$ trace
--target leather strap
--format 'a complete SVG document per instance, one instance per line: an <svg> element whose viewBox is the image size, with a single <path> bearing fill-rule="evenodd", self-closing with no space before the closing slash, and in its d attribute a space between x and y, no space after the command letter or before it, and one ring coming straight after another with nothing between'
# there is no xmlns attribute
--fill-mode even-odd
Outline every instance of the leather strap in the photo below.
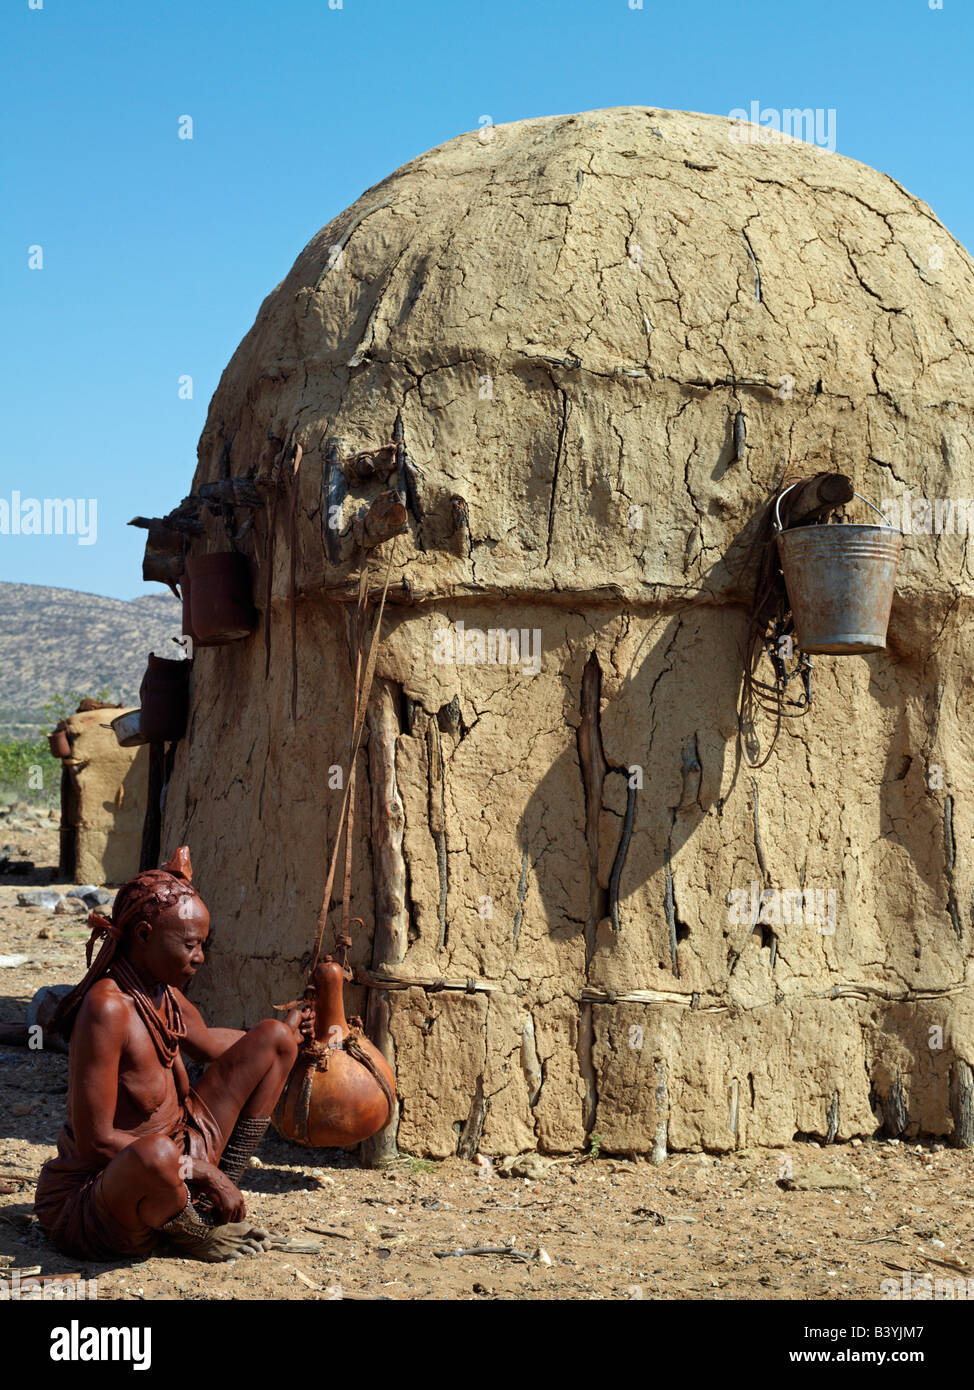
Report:
<svg viewBox="0 0 974 1390"><path fill-rule="evenodd" d="M346 780L345 791L321 906L308 974L309 982L319 960L339 855L343 830L346 825L354 783L352 774L365 722L365 715L376 665L383 613L398 540L395 536L392 544L381 597L363 677L359 679L360 644L356 642L359 652L356 663L356 705L353 722L349 776ZM364 611L367 601L367 569L364 569L360 582L358 607Z"/></svg>
<svg viewBox="0 0 974 1390"><path fill-rule="evenodd" d="M354 1029L343 1041L343 1047L345 1051L368 1070L378 1083L387 1101L387 1123L392 1119L395 1107L395 1099L394 1094L388 1082L366 1050L362 1048L358 1040L358 1034Z"/></svg>

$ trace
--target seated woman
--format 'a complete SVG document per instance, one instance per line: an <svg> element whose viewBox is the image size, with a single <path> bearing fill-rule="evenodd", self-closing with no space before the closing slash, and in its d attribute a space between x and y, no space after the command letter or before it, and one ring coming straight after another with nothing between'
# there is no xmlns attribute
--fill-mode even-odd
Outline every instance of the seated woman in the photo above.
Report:
<svg viewBox="0 0 974 1390"><path fill-rule="evenodd" d="M145 1257L162 1238L181 1253L208 1261L233 1259L269 1248L271 1236L246 1221L246 1208L237 1184L263 1136L294 1061L300 1035L311 1027L310 1009L294 1008L283 1021L266 1020L247 1032L210 1027L181 991L203 963L210 915L191 883L190 851L183 846L162 869L142 873L119 889L110 920L92 912L87 975L58 1008L54 1024L70 1041L68 1116L59 1138L57 1156L43 1165L34 1204L39 1223L59 1250L78 1258L105 1260L121 1256ZM191 1089L180 1049L196 1060L211 1063L197 1086ZM92 965L92 948L100 935L106 937Z"/></svg>

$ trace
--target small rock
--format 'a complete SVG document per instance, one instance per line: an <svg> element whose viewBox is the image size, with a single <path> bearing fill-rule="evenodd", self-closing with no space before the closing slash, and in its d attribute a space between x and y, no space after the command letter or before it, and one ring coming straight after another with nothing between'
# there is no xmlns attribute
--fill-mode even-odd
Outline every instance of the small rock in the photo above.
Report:
<svg viewBox="0 0 974 1390"><path fill-rule="evenodd" d="M12 954L10 955L0 955L0 968L17 968L30 960L30 956L25 954Z"/></svg>
<svg viewBox="0 0 974 1390"><path fill-rule="evenodd" d="M106 890L93 885L84 885L70 890L68 896L82 901L89 910L93 910L111 901L113 895Z"/></svg>
<svg viewBox="0 0 974 1390"><path fill-rule="evenodd" d="M529 1152L524 1154L503 1159L497 1166L497 1171L506 1176L536 1180L547 1176L553 1161L535 1152Z"/></svg>
<svg viewBox="0 0 974 1390"><path fill-rule="evenodd" d="M37 935L38 939L45 940L53 939L56 935L55 931L51 926L45 925L38 931Z"/></svg>
<svg viewBox="0 0 974 1390"><path fill-rule="evenodd" d="M17 893L17 899L18 905L26 907L36 907L54 911L61 899L61 895L52 890L36 889Z"/></svg>
<svg viewBox="0 0 974 1390"><path fill-rule="evenodd" d="M54 909L55 915L67 916L87 914L88 909L85 903L80 899L65 897L58 904Z"/></svg>
<svg viewBox="0 0 974 1390"><path fill-rule="evenodd" d="M810 1165L791 1176L780 1180L779 1185L789 1191L848 1190L854 1191L861 1190L864 1185L863 1179L854 1173L819 1165Z"/></svg>

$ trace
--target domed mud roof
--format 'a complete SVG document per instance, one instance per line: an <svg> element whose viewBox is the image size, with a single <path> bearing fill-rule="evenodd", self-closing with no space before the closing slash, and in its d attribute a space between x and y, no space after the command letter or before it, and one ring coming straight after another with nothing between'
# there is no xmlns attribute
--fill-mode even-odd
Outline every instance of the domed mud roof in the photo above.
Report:
<svg viewBox="0 0 974 1390"><path fill-rule="evenodd" d="M285 442L302 444L298 508L298 588L346 591L363 555L352 522L385 488L398 487L407 504L409 531L397 541L392 601L491 593L586 595L630 602L711 597L734 589L733 546L781 475L838 468L869 497L974 495L971 413L974 402L974 265L929 209L888 176L836 154L721 117L641 108L622 108L516 122L462 134L390 174L314 237L261 310L220 380L201 441L196 485L226 475L272 478ZM941 589L934 546L904 557L900 591ZM393 441L399 445L359 467L350 458ZM286 592L286 558L278 550L276 595Z"/></svg>

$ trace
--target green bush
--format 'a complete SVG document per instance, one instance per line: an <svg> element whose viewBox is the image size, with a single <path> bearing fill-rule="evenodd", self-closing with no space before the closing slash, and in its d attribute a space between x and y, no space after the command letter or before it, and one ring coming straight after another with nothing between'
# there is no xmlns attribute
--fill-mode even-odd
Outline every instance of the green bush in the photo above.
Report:
<svg viewBox="0 0 974 1390"><path fill-rule="evenodd" d="M60 800L61 766L50 753L46 737L35 737L23 739L0 739L0 802L21 801L36 805L57 806ZM110 688L104 688L87 697L84 692L72 691L52 696L42 707L48 729L52 731L59 722L74 713L84 697L104 702L112 698Z"/></svg>
<svg viewBox="0 0 974 1390"><path fill-rule="evenodd" d="M59 802L61 770L59 761L51 756L45 737L27 740L0 740L0 800L5 802L20 801L37 804L55 805Z"/></svg>
<svg viewBox="0 0 974 1390"><path fill-rule="evenodd" d="M87 695L83 692L73 691L52 696L42 707L45 717L50 720L52 729L60 720L68 717L75 712L83 699L89 698L102 702L111 700L113 695L107 686L91 695Z"/></svg>

